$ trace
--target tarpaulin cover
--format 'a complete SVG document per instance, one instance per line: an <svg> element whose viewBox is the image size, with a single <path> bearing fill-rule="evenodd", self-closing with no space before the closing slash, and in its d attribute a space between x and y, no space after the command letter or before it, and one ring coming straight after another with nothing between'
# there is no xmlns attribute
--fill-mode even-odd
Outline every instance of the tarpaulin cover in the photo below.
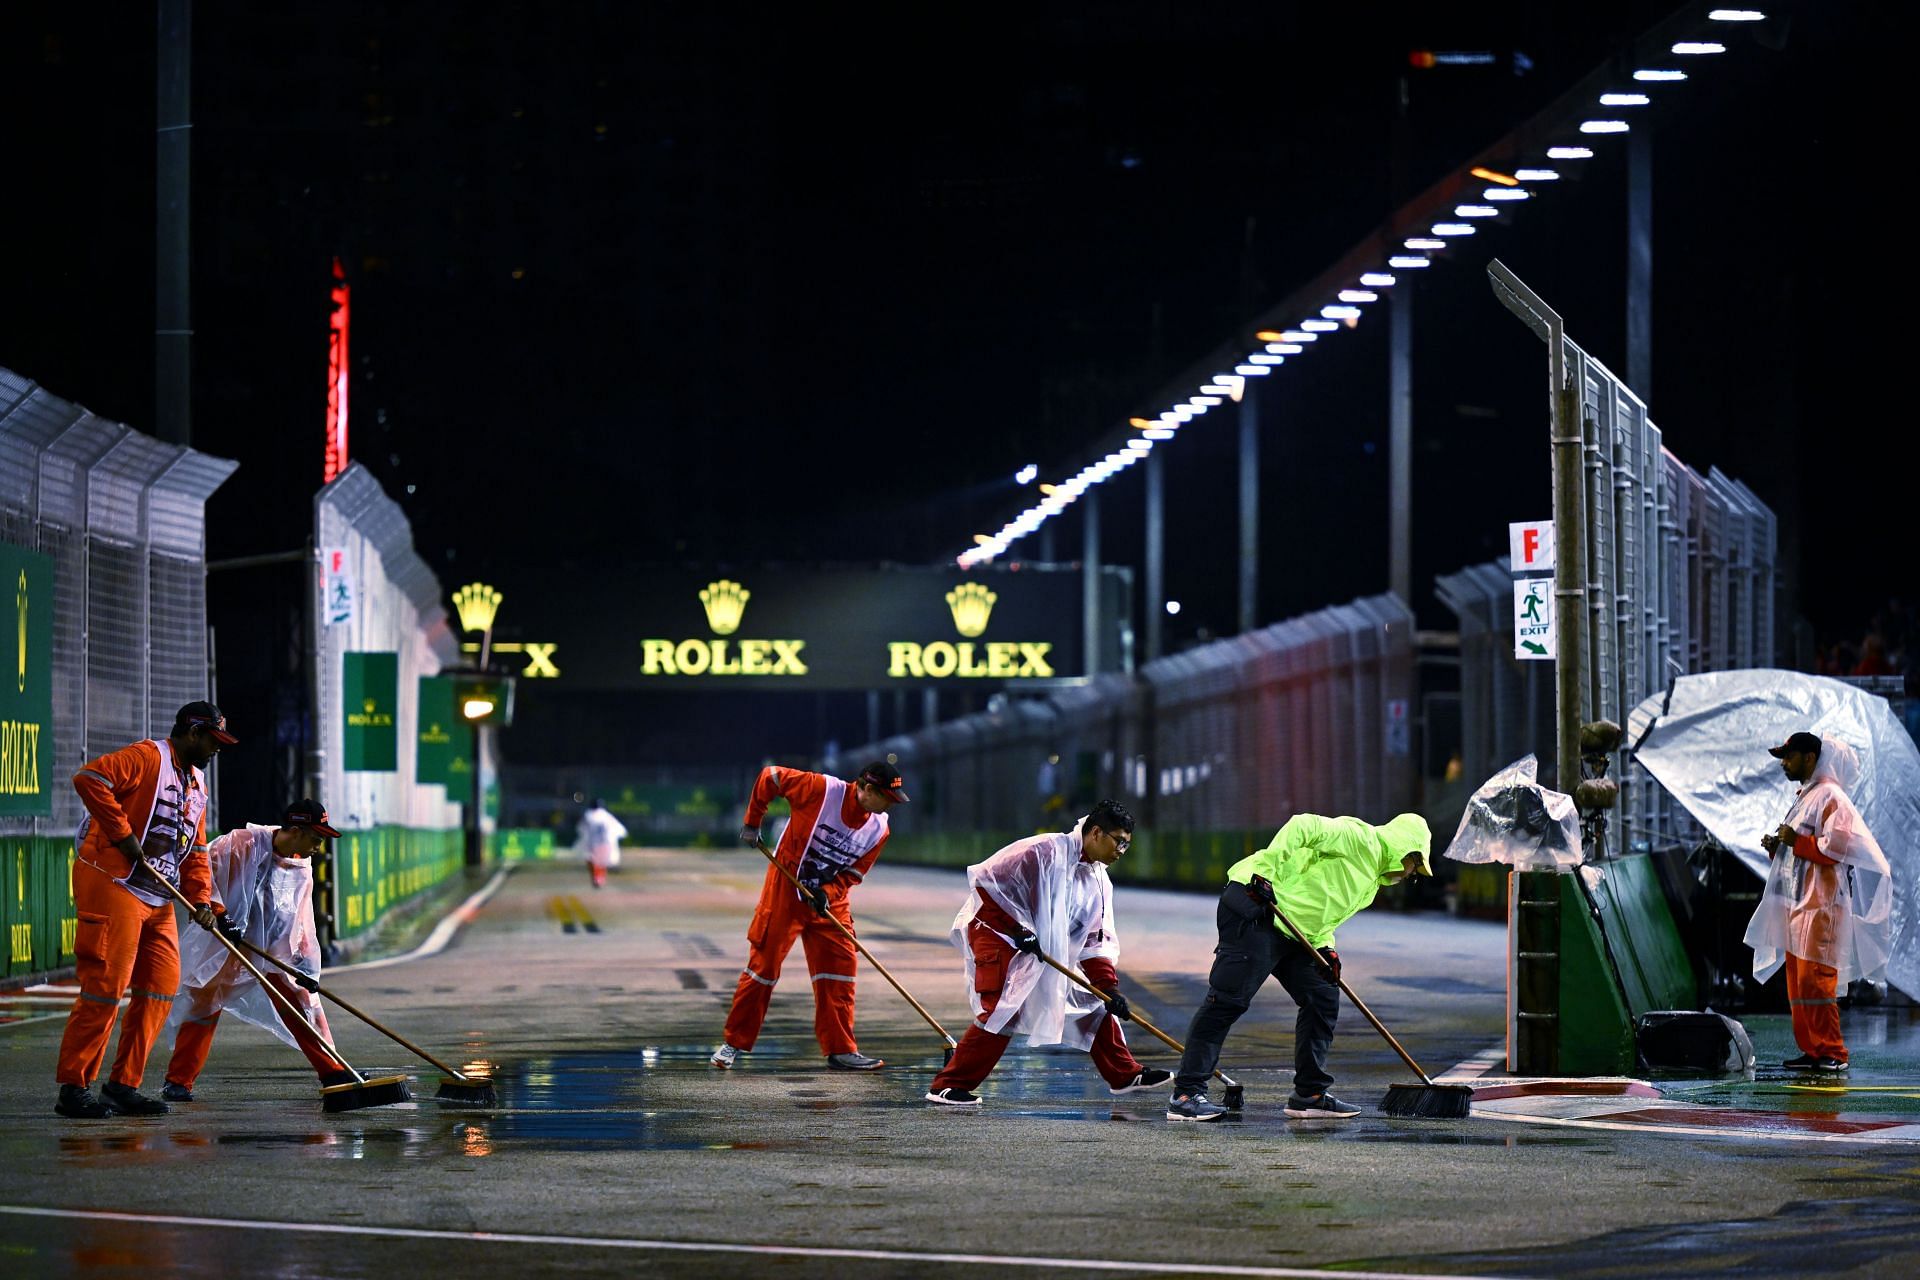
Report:
<svg viewBox="0 0 1920 1280"><path fill-rule="evenodd" d="M1543 787L1537 781L1537 760L1530 753L1495 774L1472 794L1445 857L1467 863L1503 863L1521 870L1570 872L1582 863L1582 846L1577 809L1571 796Z"/></svg>
<svg viewBox="0 0 1920 1280"><path fill-rule="evenodd" d="M1669 695L1649 697L1629 716L1628 741L1638 743L1636 758L1712 835L1763 880L1771 862L1760 838L1778 828L1793 806L1796 789L1767 750L1799 730L1846 742L1859 757L1860 777L1849 796L1883 851L1894 882L1887 979L1908 994L1920 994L1920 904L1915 898L1916 876L1920 876L1920 752L1884 698L1835 680L1792 672L1762 669L1679 676Z"/></svg>

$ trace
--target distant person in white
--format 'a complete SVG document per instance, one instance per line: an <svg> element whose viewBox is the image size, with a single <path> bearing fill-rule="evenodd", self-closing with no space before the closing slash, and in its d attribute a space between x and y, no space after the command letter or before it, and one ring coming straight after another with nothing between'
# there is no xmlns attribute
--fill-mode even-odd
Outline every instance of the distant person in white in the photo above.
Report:
<svg viewBox="0 0 1920 1280"><path fill-rule="evenodd" d="M602 800L596 797L579 821L576 845L585 849L594 888L604 888L609 870L618 866L620 859L620 842L628 833L627 829L605 806Z"/></svg>

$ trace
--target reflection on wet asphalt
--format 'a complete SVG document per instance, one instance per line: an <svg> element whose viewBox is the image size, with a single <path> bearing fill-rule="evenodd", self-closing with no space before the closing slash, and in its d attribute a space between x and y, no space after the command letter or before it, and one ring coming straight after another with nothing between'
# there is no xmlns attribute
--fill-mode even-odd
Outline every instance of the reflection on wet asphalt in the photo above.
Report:
<svg viewBox="0 0 1920 1280"><path fill-rule="evenodd" d="M1423 1255L1416 1259L1372 1258L1354 1266L1384 1269L1415 1265L1420 1271L1469 1271L1484 1275L1551 1275L1568 1280L1605 1280L1659 1276L1759 1277L1873 1274L1886 1259L1907 1253L1920 1226L1920 1211L1910 1204L1878 1199L1812 1200L1791 1203L1773 1216L1623 1230L1558 1246Z"/></svg>

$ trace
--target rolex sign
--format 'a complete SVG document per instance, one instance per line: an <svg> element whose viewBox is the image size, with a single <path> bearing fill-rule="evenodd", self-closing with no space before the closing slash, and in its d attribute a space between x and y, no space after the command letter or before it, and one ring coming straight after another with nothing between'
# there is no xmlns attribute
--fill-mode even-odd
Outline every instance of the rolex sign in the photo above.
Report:
<svg viewBox="0 0 1920 1280"><path fill-rule="evenodd" d="M0 814L15 816L50 816L54 750L52 715L53 562L47 556L0 542L0 599L4 599L11 615L6 631L6 656L0 660Z"/></svg>
<svg viewBox="0 0 1920 1280"><path fill-rule="evenodd" d="M581 689L702 687L856 689L942 685L986 690L1010 683L1086 675L1082 581L1078 569L838 568L733 565L724 570L625 569L598 594L554 592L540 580L511 584L509 590L530 631L554 637L569 657L557 685ZM1110 569L1102 581L1100 625L1110 670L1126 587L1124 576Z"/></svg>

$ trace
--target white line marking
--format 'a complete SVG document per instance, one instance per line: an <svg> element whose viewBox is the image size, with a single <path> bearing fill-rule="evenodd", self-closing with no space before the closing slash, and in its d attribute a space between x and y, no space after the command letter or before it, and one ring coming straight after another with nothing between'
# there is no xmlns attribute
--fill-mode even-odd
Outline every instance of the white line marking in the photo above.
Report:
<svg viewBox="0 0 1920 1280"><path fill-rule="evenodd" d="M1739 1129L1718 1127L1606 1121L1603 1113L1595 1118L1539 1116L1503 1113L1483 1107L1475 1107L1470 1110L1473 1117L1508 1122L1599 1129L1635 1133L1657 1133L1696 1137L1710 1136L1728 1138L1911 1146L1920 1144L1920 1125L1905 1125L1892 1129L1851 1134L1798 1132L1769 1129ZM1886 1136L1907 1130L1915 1136Z"/></svg>
<svg viewBox="0 0 1920 1280"><path fill-rule="evenodd" d="M1031 1256L925 1252L572 1236L335 1224L234 1220L189 1216L0 1205L0 1215L161 1225L494 1244L515 1244L667 1252L716 1253L901 1262L1040 1267L1068 1270L1297 1278L1301 1280L1432 1280L1435 1274L1288 1268ZM1454 1280L1484 1280L1463 1275Z"/></svg>
<svg viewBox="0 0 1920 1280"><path fill-rule="evenodd" d="M459 929L470 921L503 884L506 878L518 864L508 863L503 865L485 885L440 921L425 941L412 951L403 955L330 967L326 972L366 971L400 964L432 956L445 949Z"/></svg>

